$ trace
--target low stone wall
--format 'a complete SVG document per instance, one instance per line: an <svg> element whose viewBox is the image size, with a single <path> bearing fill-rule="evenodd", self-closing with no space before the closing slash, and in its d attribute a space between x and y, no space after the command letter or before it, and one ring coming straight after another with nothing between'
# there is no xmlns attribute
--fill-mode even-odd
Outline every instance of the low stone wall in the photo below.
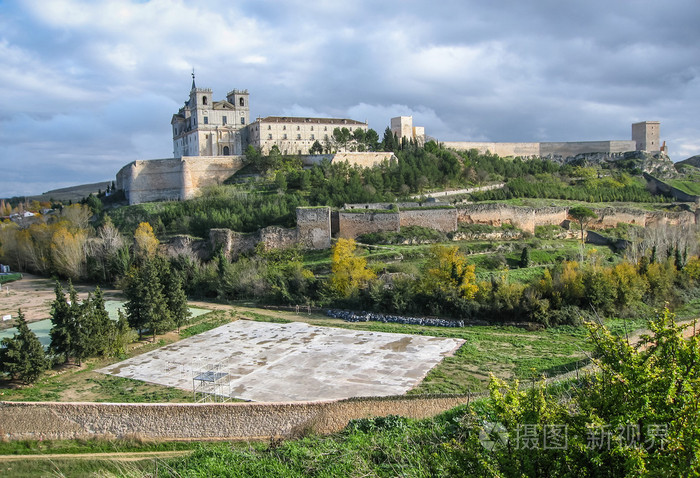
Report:
<svg viewBox="0 0 700 478"><path fill-rule="evenodd" d="M167 404L67 403L45 402L0 402L0 438L7 440L44 440L104 438L139 438L149 440L251 440L278 437L293 437L308 432L327 434L340 431L353 419L383 416L394 414L417 419L431 417L469 401L469 396L420 397L416 395L395 397L350 399L339 401L272 403Z"/></svg>

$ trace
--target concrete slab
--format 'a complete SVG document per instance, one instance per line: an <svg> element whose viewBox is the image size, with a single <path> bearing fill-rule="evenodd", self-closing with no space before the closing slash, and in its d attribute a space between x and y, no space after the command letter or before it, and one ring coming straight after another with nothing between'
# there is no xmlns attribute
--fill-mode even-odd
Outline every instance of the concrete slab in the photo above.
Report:
<svg viewBox="0 0 700 478"><path fill-rule="evenodd" d="M99 370L103 373L189 390L193 387L192 378L208 369L229 374L231 396L245 400L278 402L335 399L362 396L382 396L402 394L418 384L431 368L457 349L464 341L460 339L362 331L313 326L300 322L282 324L239 320Z"/></svg>

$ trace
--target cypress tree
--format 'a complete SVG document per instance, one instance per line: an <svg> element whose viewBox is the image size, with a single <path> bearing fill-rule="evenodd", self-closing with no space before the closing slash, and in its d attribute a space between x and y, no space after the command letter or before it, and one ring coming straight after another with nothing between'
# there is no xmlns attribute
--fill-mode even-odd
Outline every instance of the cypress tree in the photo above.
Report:
<svg viewBox="0 0 700 478"><path fill-rule="evenodd" d="M168 292L167 296L168 308L173 322L179 333L181 326L187 322L190 316L190 313L187 302L187 298L182 286L182 281L179 274L171 269L167 275L167 281L165 287Z"/></svg>
<svg viewBox="0 0 700 478"><path fill-rule="evenodd" d="M17 333L11 338L4 338L1 343L0 348L0 371L7 374L13 378L18 379L26 383L34 383L42 373L48 368L48 364L43 347L35 334L29 328L24 316L20 308L18 312L17 325Z"/></svg>
<svg viewBox="0 0 700 478"><path fill-rule="evenodd" d="M71 309L66 300L65 294L59 281L56 281L55 290L56 297L52 304L51 313L51 317L52 327L50 333L51 342L50 347L51 353L57 356L63 356L65 364L68 362L71 349L71 339L69 325L71 321Z"/></svg>

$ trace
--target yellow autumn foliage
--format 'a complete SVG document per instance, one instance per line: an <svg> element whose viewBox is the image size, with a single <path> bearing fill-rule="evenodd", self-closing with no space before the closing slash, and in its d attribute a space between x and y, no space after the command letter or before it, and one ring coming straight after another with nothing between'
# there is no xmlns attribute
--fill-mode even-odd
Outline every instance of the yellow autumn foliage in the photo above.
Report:
<svg viewBox="0 0 700 478"><path fill-rule="evenodd" d="M338 240L332 249L330 288L343 297L348 297L355 291L366 286L367 282L376 277L376 274L371 270L367 268L367 262L365 258L356 255L356 242L352 239L338 239Z"/></svg>

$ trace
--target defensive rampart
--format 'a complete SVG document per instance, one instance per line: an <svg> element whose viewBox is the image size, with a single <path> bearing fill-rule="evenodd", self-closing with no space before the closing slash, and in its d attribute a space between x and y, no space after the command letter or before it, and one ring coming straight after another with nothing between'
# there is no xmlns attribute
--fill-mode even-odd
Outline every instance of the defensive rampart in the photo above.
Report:
<svg viewBox="0 0 700 478"><path fill-rule="evenodd" d="M568 142L510 142L443 142L444 147L462 151L477 149L482 155L488 152L503 157L569 157L589 153L621 153L636 150L636 141L619 140L608 141Z"/></svg>
<svg viewBox="0 0 700 478"><path fill-rule="evenodd" d="M400 227L418 226L430 228L443 232L453 232L457 230L458 214L457 209L450 208L448 209L402 209L400 212Z"/></svg>
<svg viewBox="0 0 700 478"><path fill-rule="evenodd" d="M368 210L364 212L349 212L348 210L339 212L339 237L344 238L355 238L363 234L382 232L400 232L400 216L398 210L390 210L384 211L372 210Z"/></svg>
<svg viewBox="0 0 700 478"><path fill-rule="evenodd" d="M221 157L188 157L139 161L135 161L124 166L117 174L116 187L124 191L129 204L137 204L145 202L169 200L180 200L192 198L201 188L221 183L244 166L244 156L223 156Z"/></svg>
<svg viewBox="0 0 700 478"><path fill-rule="evenodd" d="M334 401L271 403L168 404L68 403L44 402L0 402L0 437L5 440L47 440L105 438L138 438L150 440L247 440L297 436L304 433L328 434L340 431L353 419L383 416L394 414L416 419L431 417L468 401L468 396L423 397L416 396L399 396L399 397L365 398Z"/></svg>

